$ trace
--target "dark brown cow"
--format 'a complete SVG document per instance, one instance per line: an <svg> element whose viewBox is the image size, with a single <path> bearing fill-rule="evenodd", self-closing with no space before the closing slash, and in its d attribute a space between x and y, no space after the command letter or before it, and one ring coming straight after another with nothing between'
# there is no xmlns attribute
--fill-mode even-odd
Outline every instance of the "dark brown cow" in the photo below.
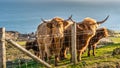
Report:
<svg viewBox="0 0 120 68"><path fill-rule="evenodd" d="M63 33L66 28L70 26L73 22L68 20L65 20L61 18L57 17L53 18L52 20L46 21L43 20L43 23L38 26L37 31L37 40L39 47L41 51L40 52L40 56L43 60L45 56L45 54L46 54L48 58L48 62L49 60L49 58L53 55L55 55L55 64L56 66L59 59L58 56L59 58L60 51L63 43L64 33Z"/></svg>
<svg viewBox="0 0 120 68"><path fill-rule="evenodd" d="M31 41L27 41L25 47L27 50L33 49L31 50L33 50L35 55L38 57L40 57L39 50L40 52L37 42L37 40L33 40Z"/></svg>
<svg viewBox="0 0 120 68"><path fill-rule="evenodd" d="M93 56L95 56L95 49L97 45L99 42L99 40L108 36L108 32L106 28L100 28L99 30L98 28L94 37L93 36L89 43L88 48L88 56L90 56L90 51L92 46L93 53Z"/></svg>
<svg viewBox="0 0 120 68"><path fill-rule="evenodd" d="M95 20L91 18L85 18L82 22L78 23L77 24L76 28L77 26L77 42L76 40L77 46L77 60L80 61L81 60L81 56L84 51L88 46L90 39L95 35L97 27L108 19L109 15L106 19L100 22L98 22ZM71 50L71 28L70 27L68 28L67 29L65 32L68 36L65 36L64 45L62 49L61 50L61 57L65 57L66 55L65 56L65 51L66 47L70 47L70 52Z"/></svg>

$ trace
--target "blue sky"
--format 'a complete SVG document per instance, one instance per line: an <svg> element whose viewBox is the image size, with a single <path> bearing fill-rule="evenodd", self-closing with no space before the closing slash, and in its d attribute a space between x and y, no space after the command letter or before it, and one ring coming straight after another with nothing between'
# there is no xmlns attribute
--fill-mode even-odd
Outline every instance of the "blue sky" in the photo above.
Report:
<svg viewBox="0 0 120 68"><path fill-rule="evenodd" d="M67 2L120 2L120 0L0 0L0 2L49 2L47 1L52 2L50 1L62 2L66 1Z"/></svg>

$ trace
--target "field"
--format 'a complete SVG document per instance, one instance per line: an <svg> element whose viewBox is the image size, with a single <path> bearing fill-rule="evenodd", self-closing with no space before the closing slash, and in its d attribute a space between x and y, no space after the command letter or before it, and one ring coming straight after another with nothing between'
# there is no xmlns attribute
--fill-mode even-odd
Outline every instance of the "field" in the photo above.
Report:
<svg viewBox="0 0 120 68"><path fill-rule="evenodd" d="M70 60L70 56L69 53L67 59L60 62L59 64L60 65L56 67L59 68L116 68L117 65L120 65L120 55L118 55L112 56L112 53L115 48L120 48L120 38L116 38L110 37L113 41L115 43L111 44L104 44L106 45L97 49L96 50L96 55L95 57L91 55L91 57L87 57L87 50L82 56L82 61L77 63L76 65L70 63L69 58ZM23 64L18 63L15 68L45 68L42 64L38 64L38 63L32 60L28 57L27 56L20 52L17 52L17 50L13 53L12 53L14 49L13 49L7 53L11 54L9 53L15 54L16 52L18 56L18 53L22 56L22 58L26 59L28 60L24 60L28 62L23 62ZM53 58L51 61L51 64L54 68L54 64L53 60L54 62ZM25 42L17 42L20 44L24 46ZM18 62L20 60L15 59L15 56L14 58L14 62Z"/></svg>

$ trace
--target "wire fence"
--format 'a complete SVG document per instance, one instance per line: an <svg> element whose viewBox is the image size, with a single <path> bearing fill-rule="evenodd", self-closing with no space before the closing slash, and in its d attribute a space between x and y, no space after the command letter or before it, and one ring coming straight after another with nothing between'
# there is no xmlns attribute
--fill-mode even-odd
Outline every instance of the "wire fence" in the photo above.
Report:
<svg viewBox="0 0 120 68"><path fill-rule="evenodd" d="M43 65L38 63L26 55L22 52L15 48L15 47L8 43L6 43L6 53L7 57L6 55L7 63L7 68L36 68L43 67L44 68L44 66ZM65 34L65 37L69 37L69 39L63 43L71 44L71 40L70 42L71 38L70 40L71 36L70 34ZM24 42L22 45L25 49L25 43L28 41L20 41L21 43ZM59 44L57 43L52 43L52 45ZM33 50L29 50L33 53L34 55L34 51ZM77 42L82 42L79 40L77 40ZM54 51L54 49L50 49L53 51ZM48 43L45 45L49 44L51 43ZM83 39L82 39L83 41L85 40ZM49 37L52 38L54 37ZM105 42L108 43L110 42ZM62 48L57 48L60 49ZM79 35L81 35L80 33ZM60 41L59 42L60 44Z"/></svg>
<svg viewBox="0 0 120 68"><path fill-rule="evenodd" d="M29 57L19 50L15 48L15 47L8 43L6 43L6 62L7 68L45 68L44 65L41 64L35 61ZM112 39L110 37L116 38L114 39L120 38L119 33L114 33L114 34L108 37L110 39L106 39L109 41L105 41L104 39L104 43L108 44L112 42L114 43L114 40L110 40ZM67 42L65 39L64 43L71 44L71 40L70 42L71 38L71 34L69 33L65 33L64 36L69 38L68 39ZM20 42L20 45L22 42L22 47L25 48L25 45L27 41L20 41L16 41L19 43ZM43 35L46 37L52 39L54 36L55 35L50 36L51 35ZM87 33L81 32L79 33L76 34L78 35L82 35ZM59 39L58 43L52 43L52 45L60 44L61 43ZM80 41L83 40L83 43L85 39L82 39L80 40L75 41L78 42L82 42ZM32 52L34 55L34 51L32 50L29 51ZM40 39L44 39L42 37L42 35ZM60 35L56 35L55 36L59 36ZM48 45L51 43L47 43ZM52 50L54 51L54 47ZM99 33L102 31L97 32ZM119 40L118 43L120 43ZM103 43L102 41L101 45ZM58 48L58 49L62 49L60 48ZM0 34L1 36L1 32ZM1 43L1 39L0 41ZM57 46L56 48L57 50Z"/></svg>
<svg viewBox="0 0 120 68"><path fill-rule="evenodd" d="M31 58L29 57L25 54L13 46L9 44L7 44L6 49L6 58L7 64L7 68L35 68L44 67L41 63L41 65L35 61ZM31 51L32 53L34 52L32 51ZM24 48L24 45L23 46Z"/></svg>

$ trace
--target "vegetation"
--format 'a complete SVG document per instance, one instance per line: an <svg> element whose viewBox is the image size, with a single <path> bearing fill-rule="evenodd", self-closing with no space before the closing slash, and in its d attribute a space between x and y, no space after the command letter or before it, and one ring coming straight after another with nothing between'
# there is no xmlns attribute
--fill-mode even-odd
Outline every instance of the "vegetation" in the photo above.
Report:
<svg viewBox="0 0 120 68"><path fill-rule="evenodd" d="M70 60L70 55L69 53L67 59L60 62L59 65L61 65L56 67L59 68L116 68L117 65L120 65L120 55L118 55L112 56L112 53L115 48L120 48L120 40L119 42L120 38L116 38L110 37L110 39L111 39L115 42L112 44L104 44L106 45L97 49L96 50L96 55L95 57L91 55L91 57L87 57L87 50L82 56L82 61L77 63L76 65L72 64L71 64L69 60ZM30 59L27 60L27 61L21 64L16 66L16 68L45 68L43 65L36 62ZM19 44L23 45L26 43L24 42L19 42ZM54 67L53 63L54 65L53 59L51 61L51 65ZM16 62L18 62L18 60L13 60Z"/></svg>
<svg viewBox="0 0 120 68"><path fill-rule="evenodd" d="M115 43L120 43L120 37L110 37L111 40Z"/></svg>

